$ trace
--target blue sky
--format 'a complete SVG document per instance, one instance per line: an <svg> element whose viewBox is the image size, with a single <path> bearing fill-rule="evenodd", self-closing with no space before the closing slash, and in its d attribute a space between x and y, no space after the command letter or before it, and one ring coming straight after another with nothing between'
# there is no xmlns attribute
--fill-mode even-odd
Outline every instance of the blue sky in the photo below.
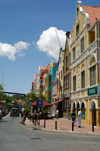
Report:
<svg viewBox="0 0 100 151"><path fill-rule="evenodd" d="M74 22L76 5L77 1L75 0L0 0L0 83L2 83L4 87L5 91L10 91L26 93L30 91L32 82L34 77L34 73L38 72L38 66L46 66L50 60L57 61L57 57L59 52L59 46L58 42L56 38L55 28L57 32L60 40L61 47L64 47L65 36L64 36L66 31L72 31L72 29ZM84 0L81 2L85 5L93 5L100 6L100 0Z"/></svg>

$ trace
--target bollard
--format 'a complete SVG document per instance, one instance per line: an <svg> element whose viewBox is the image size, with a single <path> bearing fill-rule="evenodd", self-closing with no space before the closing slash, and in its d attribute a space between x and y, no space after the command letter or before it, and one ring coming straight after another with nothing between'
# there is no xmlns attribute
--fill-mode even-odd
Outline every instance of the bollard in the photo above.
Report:
<svg viewBox="0 0 100 151"><path fill-rule="evenodd" d="M35 123L34 123L36 127L36 118L35 120Z"/></svg>
<svg viewBox="0 0 100 151"><path fill-rule="evenodd" d="M46 128L46 119L44 119L44 128Z"/></svg>
<svg viewBox="0 0 100 151"><path fill-rule="evenodd" d="M94 132L94 123L92 123L92 132Z"/></svg>
<svg viewBox="0 0 100 151"><path fill-rule="evenodd" d="M40 127L40 120L39 118L38 124Z"/></svg>
<svg viewBox="0 0 100 151"><path fill-rule="evenodd" d="M72 131L74 131L74 122L72 122Z"/></svg>
<svg viewBox="0 0 100 151"><path fill-rule="evenodd" d="M57 130L57 121L55 121L55 130Z"/></svg>

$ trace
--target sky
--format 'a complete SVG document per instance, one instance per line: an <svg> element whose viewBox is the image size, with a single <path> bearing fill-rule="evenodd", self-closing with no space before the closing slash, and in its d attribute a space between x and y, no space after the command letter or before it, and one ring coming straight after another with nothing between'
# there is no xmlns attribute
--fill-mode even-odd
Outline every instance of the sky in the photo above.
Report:
<svg viewBox="0 0 100 151"><path fill-rule="evenodd" d="M3 86L5 91L23 93L29 93L31 89L33 78L34 80L34 73L38 73L38 66L47 66L52 59L56 63L58 59L59 51L60 47L64 48L65 44L65 39L66 39L65 35L66 31L72 31L73 26L75 18L75 12L76 8L77 0L0 0L0 82ZM100 6L100 0L83 0L81 4L85 5ZM58 35L60 43L58 42L57 35Z"/></svg>

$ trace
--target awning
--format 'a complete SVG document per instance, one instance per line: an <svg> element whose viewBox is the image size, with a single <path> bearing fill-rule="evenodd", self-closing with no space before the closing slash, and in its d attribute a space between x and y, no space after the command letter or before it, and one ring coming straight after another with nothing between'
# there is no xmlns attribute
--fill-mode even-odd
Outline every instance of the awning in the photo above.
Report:
<svg viewBox="0 0 100 151"><path fill-rule="evenodd" d="M53 105L43 100L43 104L40 106L39 107L51 107ZM37 106L38 108L37 101L37 100L33 102L32 101L32 106Z"/></svg>
<svg viewBox="0 0 100 151"><path fill-rule="evenodd" d="M23 102L20 98L20 100L18 100L18 103L22 103Z"/></svg>
<svg viewBox="0 0 100 151"><path fill-rule="evenodd" d="M55 104L60 102L64 100L60 99L58 100L53 102L50 104Z"/></svg>
<svg viewBox="0 0 100 151"><path fill-rule="evenodd" d="M0 101L0 104L4 104L6 103L1 100Z"/></svg>

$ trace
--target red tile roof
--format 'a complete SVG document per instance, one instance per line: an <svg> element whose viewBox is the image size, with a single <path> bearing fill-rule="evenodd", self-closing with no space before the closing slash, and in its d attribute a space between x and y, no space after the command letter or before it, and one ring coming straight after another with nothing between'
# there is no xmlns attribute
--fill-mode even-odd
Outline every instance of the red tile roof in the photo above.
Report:
<svg viewBox="0 0 100 151"><path fill-rule="evenodd" d="M34 77L35 78L37 78L37 74L35 72Z"/></svg>
<svg viewBox="0 0 100 151"><path fill-rule="evenodd" d="M83 10L87 13L88 13L89 17L89 23L92 25L95 21L96 20L100 20L100 6L92 6L82 5Z"/></svg>
<svg viewBox="0 0 100 151"><path fill-rule="evenodd" d="M39 66L39 68L40 70L45 69L47 68L43 66Z"/></svg>

